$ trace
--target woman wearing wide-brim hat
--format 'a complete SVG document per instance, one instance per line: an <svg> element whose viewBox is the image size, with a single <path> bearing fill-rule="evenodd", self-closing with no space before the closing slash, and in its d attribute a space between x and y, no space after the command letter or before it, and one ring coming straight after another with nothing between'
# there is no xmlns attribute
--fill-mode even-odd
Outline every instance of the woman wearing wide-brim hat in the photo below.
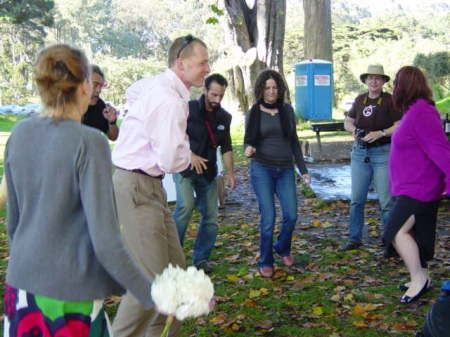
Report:
<svg viewBox="0 0 450 337"><path fill-rule="evenodd" d="M344 250L356 249L361 247L364 221L364 209L370 184L373 179L382 214L382 223L385 228L391 210L393 206L393 201L389 191L388 160L390 149L391 136L401 118L401 113L394 109L391 95L383 91L383 85L391 79L384 72L383 65L369 65L367 71L360 75L360 79L367 86L368 91L356 97L351 109L347 114L345 121L345 129L353 134L355 140L351 151L351 199L348 242L341 247Z"/></svg>

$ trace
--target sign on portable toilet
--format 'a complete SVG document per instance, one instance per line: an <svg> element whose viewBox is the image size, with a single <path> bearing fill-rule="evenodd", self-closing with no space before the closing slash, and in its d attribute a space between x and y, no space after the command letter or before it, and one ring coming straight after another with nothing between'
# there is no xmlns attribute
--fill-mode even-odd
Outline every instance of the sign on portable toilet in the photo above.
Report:
<svg viewBox="0 0 450 337"><path fill-rule="evenodd" d="M332 119L332 105L333 91L332 62L318 59L308 59L295 65L295 100L296 114L301 117L307 120L321 120Z"/></svg>

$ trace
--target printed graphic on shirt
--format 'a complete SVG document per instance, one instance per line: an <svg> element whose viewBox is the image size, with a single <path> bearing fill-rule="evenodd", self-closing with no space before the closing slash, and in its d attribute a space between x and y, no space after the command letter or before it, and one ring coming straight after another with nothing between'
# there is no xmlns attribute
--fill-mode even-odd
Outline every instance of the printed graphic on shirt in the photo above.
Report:
<svg viewBox="0 0 450 337"><path fill-rule="evenodd" d="M369 105L364 108L362 113L364 117L369 117L373 114L374 110L376 107L376 105Z"/></svg>

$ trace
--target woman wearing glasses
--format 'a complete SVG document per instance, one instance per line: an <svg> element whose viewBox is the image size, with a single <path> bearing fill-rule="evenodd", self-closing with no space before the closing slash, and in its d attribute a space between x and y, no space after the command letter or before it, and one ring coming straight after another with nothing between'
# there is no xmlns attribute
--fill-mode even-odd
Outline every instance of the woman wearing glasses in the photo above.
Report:
<svg viewBox="0 0 450 337"><path fill-rule="evenodd" d="M345 129L353 135L355 140L351 152L351 199L349 223L349 235L348 242L341 246L341 250L351 250L360 248L362 244L362 236L364 224L364 210L370 185L373 180L380 206L383 227L385 227L393 205L393 201L389 191L388 165L391 137L401 117L401 113L394 109L391 95L383 91L383 87L391 78L384 74L383 65L369 65L367 71L360 75L360 79L367 87L368 91L356 97L352 107L345 118Z"/></svg>

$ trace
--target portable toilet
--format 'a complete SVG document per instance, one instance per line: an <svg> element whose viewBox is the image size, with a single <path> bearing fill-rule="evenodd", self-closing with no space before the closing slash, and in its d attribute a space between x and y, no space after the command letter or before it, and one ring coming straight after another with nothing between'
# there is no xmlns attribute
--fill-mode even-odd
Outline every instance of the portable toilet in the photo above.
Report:
<svg viewBox="0 0 450 337"><path fill-rule="evenodd" d="M332 64L330 61L318 59L308 59L295 65L295 100L296 114L301 117L307 120L323 120L332 119L332 106L333 90L332 85L333 81L332 74Z"/></svg>

